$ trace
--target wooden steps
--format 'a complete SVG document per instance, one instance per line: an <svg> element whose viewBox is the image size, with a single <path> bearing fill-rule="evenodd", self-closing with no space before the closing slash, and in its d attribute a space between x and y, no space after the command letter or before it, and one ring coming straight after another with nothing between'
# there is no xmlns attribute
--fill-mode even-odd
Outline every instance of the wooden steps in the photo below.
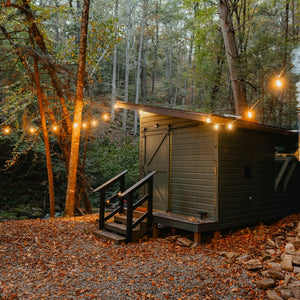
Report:
<svg viewBox="0 0 300 300"><path fill-rule="evenodd" d="M94 231L94 235L101 238L112 241L117 244L126 243L126 227L127 221L126 208L123 214L118 214L104 224L104 229L100 230L98 229ZM136 241L144 235L147 231L147 222L148 221L144 220L132 230L132 242ZM139 217L143 215L143 212L133 211L133 223L138 220Z"/></svg>

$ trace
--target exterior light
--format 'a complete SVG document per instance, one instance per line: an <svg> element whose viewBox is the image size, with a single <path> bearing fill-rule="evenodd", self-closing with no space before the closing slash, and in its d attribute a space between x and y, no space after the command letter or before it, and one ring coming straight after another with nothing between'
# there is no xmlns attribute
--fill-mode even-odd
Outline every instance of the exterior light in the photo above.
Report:
<svg viewBox="0 0 300 300"><path fill-rule="evenodd" d="M280 78L279 78L275 80L275 84L277 88L281 88L283 84Z"/></svg>
<svg viewBox="0 0 300 300"><path fill-rule="evenodd" d="M139 113L140 115L143 114L143 110L139 110Z"/></svg>
<svg viewBox="0 0 300 300"><path fill-rule="evenodd" d="M77 123L73 123L73 127L76 128L78 127L78 124Z"/></svg>
<svg viewBox="0 0 300 300"><path fill-rule="evenodd" d="M207 123L211 123L211 118L209 117L207 117L206 120Z"/></svg>
<svg viewBox="0 0 300 300"><path fill-rule="evenodd" d="M233 124L231 123L228 124L228 128L230 131L233 127Z"/></svg>
<svg viewBox="0 0 300 300"><path fill-rule="evenodd" d="M34 127L30 127L29 129L29 133L32 134L34 134L36 130Z"/></svg>
<svg viewBox="0 0 300 300"><path fill-rule="evenodd" d="M55 124L52 128L53 131L56 132L58 131L58 126L56 125Z"/></svg>
<svg viewBox="0 0 300 300"><path fill-rule="evenodd" d="M7 128L6 126L3 130L4 134L6 134L7 135L11 133L11 128L7 126Z"/></svg>
<svg viewBox="0 0 300 300"><path fill-rule="evenodd" d="M105 121L107 121L109 119L109 115L107 114L105 114L102 116Z"/></svg>
<svg viewBox="0 0 300 300"><path fill-rule="evenodd" d="M82 128L86 129L87 127L87 123L84 122L82 125Z"/></svg>
<svg viewBox="0 0 300 300"><path fill-rule="evenodd" d="M92 126L96 126L97 125L97 121L95 120L92 121Z"/></svg>
<svg viewBox="0 0 300 300"><path fill-rule="evenodd" d="M218 130L219 129L219 125L217 124L215 124L214 127L215 130Z"/></svg>
<svg viewBox="0 0 300 300"><path fill-rule="evenodd" d="M250 109L247 113L247 117L250 119L253 118L253 111L251 110Z"/></svg>

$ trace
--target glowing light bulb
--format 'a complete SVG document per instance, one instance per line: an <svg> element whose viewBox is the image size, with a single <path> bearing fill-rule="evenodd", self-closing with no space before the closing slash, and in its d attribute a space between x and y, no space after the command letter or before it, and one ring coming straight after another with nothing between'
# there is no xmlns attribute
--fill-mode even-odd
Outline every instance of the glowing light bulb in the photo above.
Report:
<svg viewBox="0 0 300 300"><path fill-rule="evenodd" d="M56 132L58 131L58 126L56 125L53 126L53 131Z"/></svg>
<svg viewBox="0 0 300 300"><path fill-rule="evenodd" d="M97 125L97 121L95 120L92 121L92 126L96 126Z"/></svg>
<svg viewBox="0 0 300 300"><path fill-rule="evenodd" d="M87 123L84 122L82 125L82 126L85 130L87 127Z"/></svg>
<svg viewBox="0 0 300 300"><path fill-rule="evenodd" d="M10 134L11 132L11 131L10 127L5 127L3 131L4 131L4 134Z"/></svg>
<svg viewBox="0 0 300 300"><path fill-rule="evenodd" d="M34 134L36 130L35 129L34 127L30 127L29 129L29 133L32 134Z"/></svg>
<svg viewBox="0 0 300 300"><path fill-rule="evenodd" d="M211 118L208 117L206 120L207 123L211 123Z"/></svg>
<svg viewBox="0 0 300 300"><path fill-rule="evenodd" d="M78 127L78 124L77 123L73 123L73 127L76 128Z"/></svg>
<svg viewBox="0 0 300 300"><path fill-rule="evenodd" d="M278 78L277 80L276 78L275 85L279 88L283 87L282 86L282 81Z"/></svg>
<svg viewBox="0 0 300 300"><path fill-rule="evenodd" d="M215 124L214 127L215 130L218 130L219 129L219 125L217 124Z"/></svg>
<svg viewBox="0 0 300 300"><path fill-rule="evenodd" d="M248 118L252 118L253 117L253 113L250 109L247 113Z"/></svg>
<svg viewBox="0 0 300 300"><path fill-rule="evenodd" d="M233 127L233 124L231 123L228 124L228 128L230 131Z"/></svg>
<svg viewBox="0 0 300 300"><path fill-rule="evenodd" d="M103 118L106 122L109 118L109 115L108 114L104 114L103 117Z"/></svg>

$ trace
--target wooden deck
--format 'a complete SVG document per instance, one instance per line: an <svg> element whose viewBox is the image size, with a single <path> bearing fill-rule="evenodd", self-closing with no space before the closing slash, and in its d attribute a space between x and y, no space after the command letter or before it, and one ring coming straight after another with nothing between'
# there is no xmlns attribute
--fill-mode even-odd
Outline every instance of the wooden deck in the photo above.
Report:
<svg viewBox="0 0 300 300"><path fill-rule="evenodd" d="M217 223L217 221L209 219L202 219L198 217L182 215L180 214L169 212L157 211L153 211L153 222L157 224L163 224L163 225L171 227L185 230L193 232L195 232L214 231L216 227Z"/></svg>

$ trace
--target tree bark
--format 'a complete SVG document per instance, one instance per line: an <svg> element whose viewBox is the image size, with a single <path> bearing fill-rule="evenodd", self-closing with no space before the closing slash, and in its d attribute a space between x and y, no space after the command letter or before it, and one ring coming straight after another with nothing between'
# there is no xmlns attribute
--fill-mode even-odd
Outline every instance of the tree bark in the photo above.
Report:
<svg viewBox="0 0 300 300"><path fill-rule="evenodd" d="M68 179L67 194L66 199L65 216L70 217L74 216L75 210L75 196L77 177L77 171L79 155L80 134L81 126L83 103L84 82L85 72L86 51L87 39L88 26L89 12L89 0L84 0L83 6L81 26L80 41L79 48L78 67L77 76L76 95L76 99L72 132L71 150L70 157Z"/></svg>
<svg viewBox="0 0 300 300"><path fill-rule="evenodd" d="M135 103L138 104L139 102L140 82L141 68L142 50L144 31L145 18L146 2L148 0L144 0L143 3L143 10L141 24L140 41L139 46L138 59L137 66L136 85L136 94ZM134 136L138 135L137 134L137 130L138 124L137 126L138 119L137 112L135 112L134 121Z"/></svg>
<svg viewBox="0 0 300 300"><path fill-rule="evenodd" d="M38 64L38 60L36 56L34 56L34 75L36 86L37 95L39 107L39 110L41 118L42 129L45 148L46 156L46 162L48 177L49 192L50 208L50 216L51 218L55 218L55 198L54 187L53 172L51 158L49 139L47 127L43 102L43 95L40 83L40 80Z"/></svg>
<svg viewBox="0 0 300 300"><path fill-rule="evenodd" d="M239 57L235 37L235 33L233 27L228 0L218 0L218 6L224 43L230 76L233 94L235 106L235 114L242 116L244 116L248 107L246 97L246 90L241 76L238 71L239 65L238 59Z"/></svg>
<svg viewBox="0 0 300 300"><path fill-rule="evenodd" d="M113 121L115 118L115 106L114 108L116 101L116 85L117 79L116 81L117 71L117 45L114 46L113 59L113 66L112 83L112 87L111 106L111 120ZM118 10L119 0L116 0L115 3L115 18L118 18ZM115 30L115 36L116 34L116 28Z"/></svg>

